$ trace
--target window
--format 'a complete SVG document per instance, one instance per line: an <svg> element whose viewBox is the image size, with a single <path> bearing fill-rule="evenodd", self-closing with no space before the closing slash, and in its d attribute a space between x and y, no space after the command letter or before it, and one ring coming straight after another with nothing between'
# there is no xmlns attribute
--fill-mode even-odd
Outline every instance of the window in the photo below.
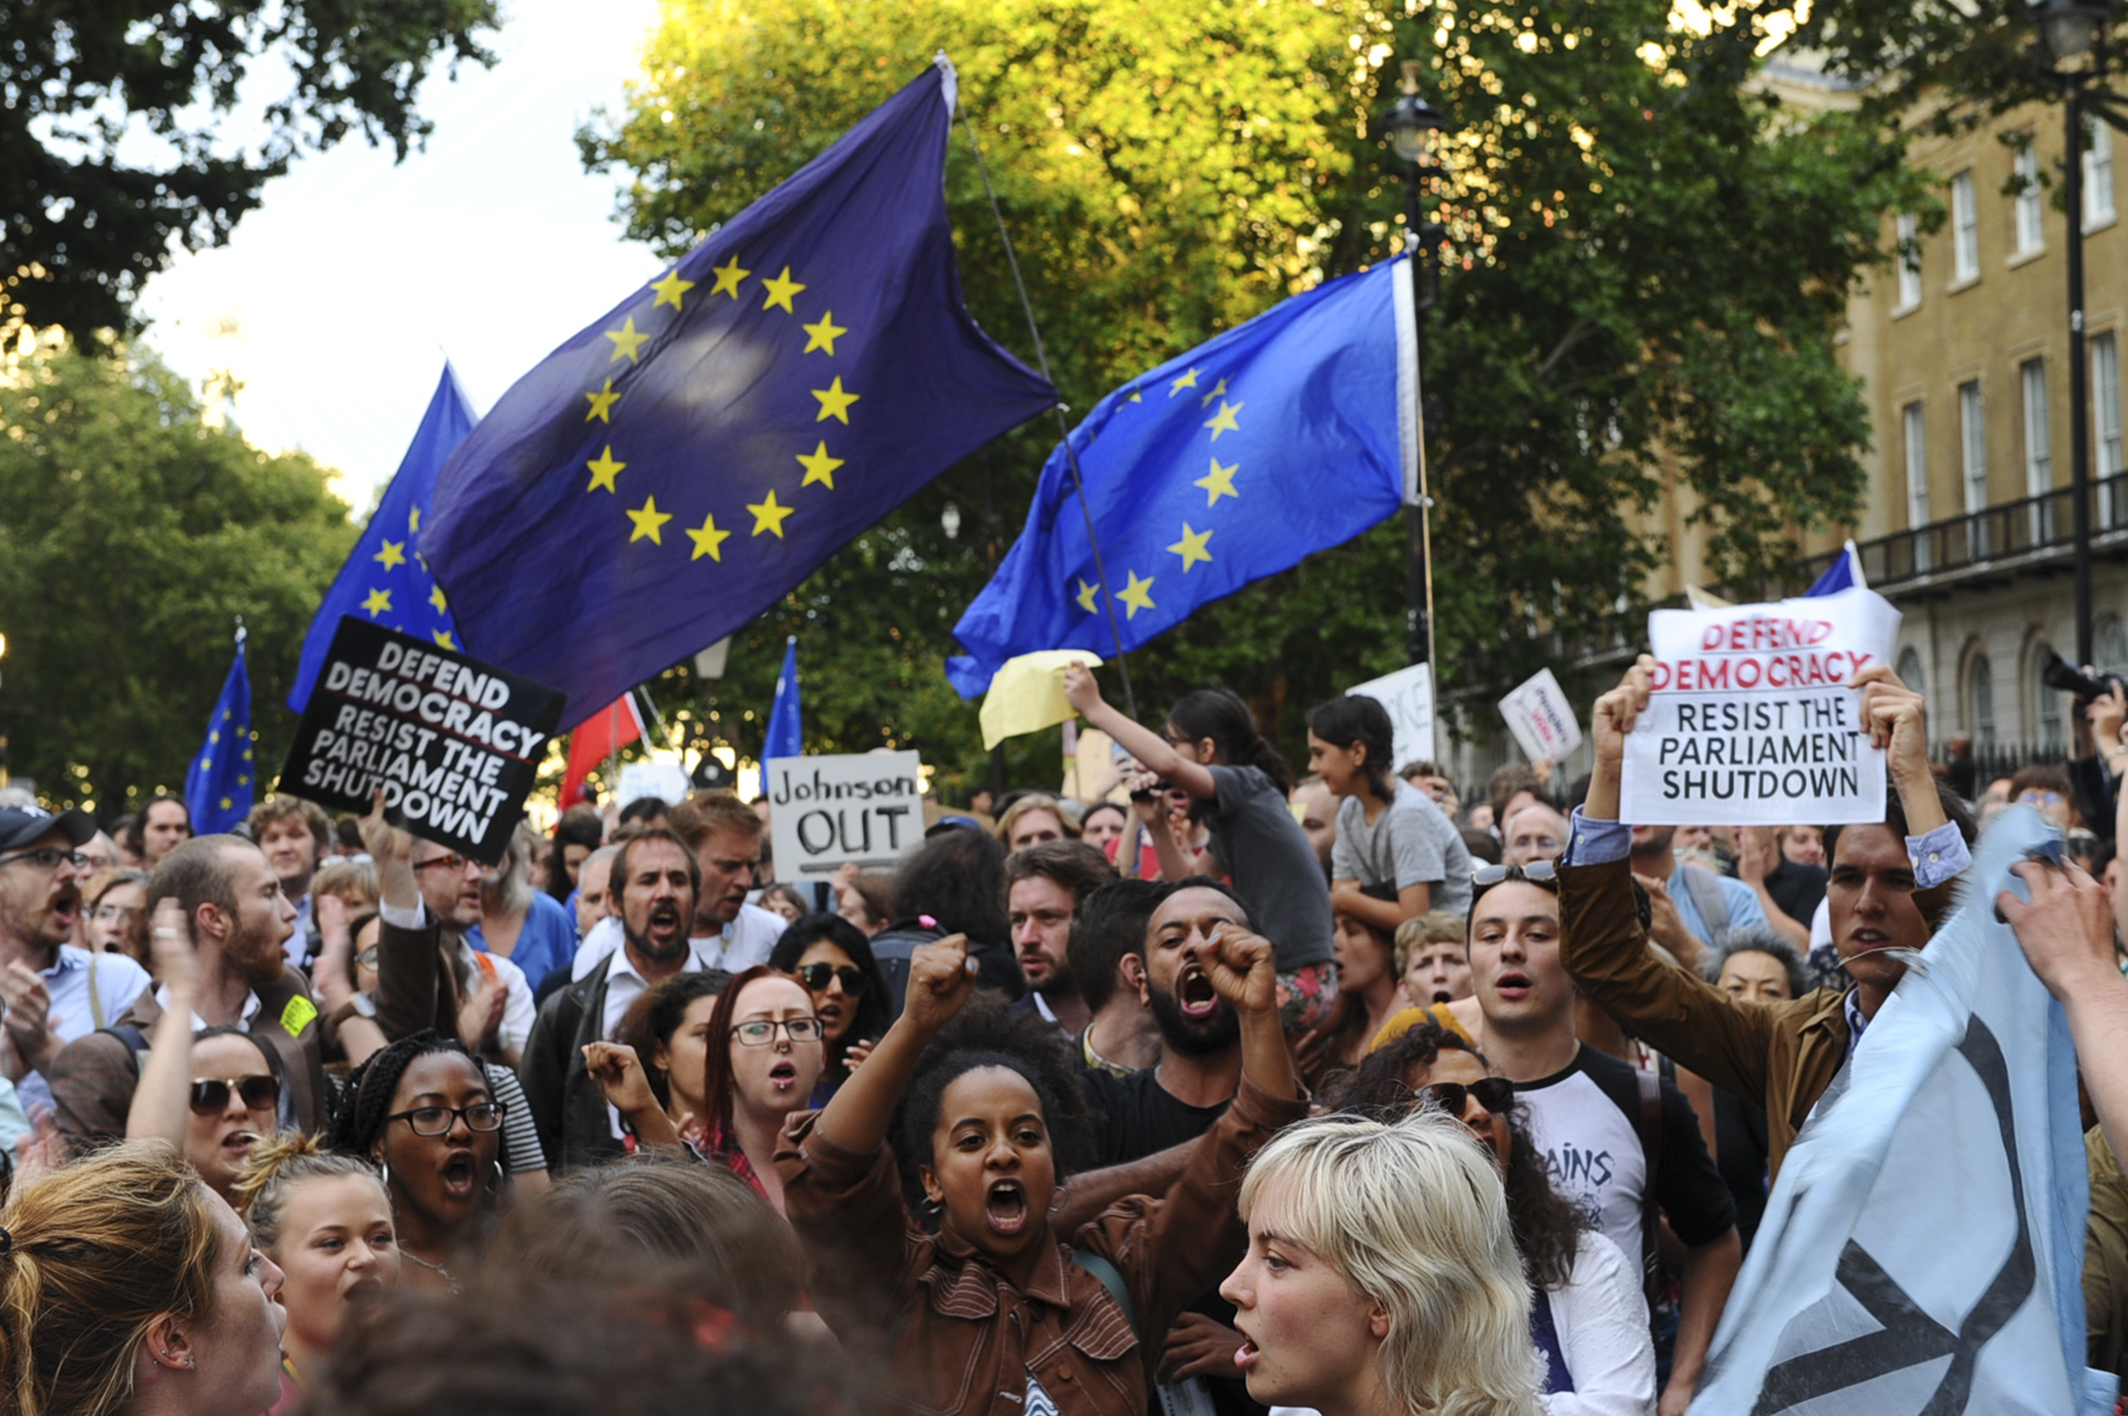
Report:
<svg viewBox="0 0 2128 1416"><path fill-rule="evenodd" d="M1958 391L1964 497L1964 510L1969 514L1984 510L1988 503L1984 418L1980 382L1975 380L1960 385Z"/></svg>
<svg viewBox="0 0 2128 1416"><path fill-rule="evenodd" d="M1975 654L1969 662L1967 673L1967 699L1968 719L1976 748L1984 752L1995 748L1996 732L1990 662L1985 654Z"/></svg>
<svg viewBox="0 0 2128 1416"><path fill-rule="evenodd" d="M2087 227L2102 224L2113 219L2115 215L2111 153L2110 127L2106 122L2087 120L2085 124L2087 145L2083 158L2083 219Z"/></svg>
<svg viewBox="0 0 2128 1416"><path fill-rule="evenodd" d="M2101 671L2128 676L2128 634L2119 615L2110 612L2098 616L2094 626L2093 650L2096 668Z"/></svg>
<svg viewBox="0 0 2128 1416"><path fill-rule="evenodd" d="M1918 220L1914 214L1902 214L1897 217L1896 228L1900 251L1898 257L1898 307L1903 310L1918 306L1922 299L1922 287L1918 239Z"/></svg>
<svg viewBox="0 0 2128 1416"><path fill-rule="evenodd" d="M2111 330L2093 336L2090 342L2091 395L2097 448L2097 476L2110 476L2123 470L2123 447L2120 374L2116 333Z"/></svg>
<svg viewBox="0 0 2128 1416"><path fill-rule="evenodd" d="M1930 513L1923 415L1925 406L1919 402L1906 404L1902 410L1909 528L1919 531L1929 523ZM1914 570L1923 572L1931 568L1930 548L1926 537L1916 536L1913 542Z"/></svg>
<svg viewBox="0 0 2128 1416"><path fill-rule="evenodd" d="M2041 750L2050 754L2061 752L2064 748L2062 694L2044 683L2044 669L2053 652L2050 646L2039 643L2034 645L2031 656L2033 705L2035 710L2036 734Z"/></svg>
<svg viewBox="0 0 2128 1416"><path fill-rule="evenodd" d="M1978 278L1980 271L1977 204L1973 173L1969 170L1953 177L1952 190L1955 282L1961 284Z"/></svg>
<svg viewBox="0 0 2128 1416"><path fill-rule="evenodd" d="M2042 197L2038 157L2028 137L2017 147L2014 162L2014 175L2020 185L2015 200L2016 251L2020 254L2036 252L2043 248Z"/></svg>
<svg viewBox="0 0 2128 1416"><path fill-rule="evenodd" d="M2026 496L2036 499L2045 498L2052 489L2051 446L2045 361L2035 357L2020 365L2024 440ZM2033 545L2042 545L2052 539L2052 500L2035 500L2028 517L2028 532Z"/></svg>
<svg viewBox="0 0 2128 1416"><path fill-rule="evenodd" d="M1926 677L1920 657L1916 649L1909 647L1901 652L1897 662L1897 675L1906 686L1915 692L1926 696Z"/></svg>

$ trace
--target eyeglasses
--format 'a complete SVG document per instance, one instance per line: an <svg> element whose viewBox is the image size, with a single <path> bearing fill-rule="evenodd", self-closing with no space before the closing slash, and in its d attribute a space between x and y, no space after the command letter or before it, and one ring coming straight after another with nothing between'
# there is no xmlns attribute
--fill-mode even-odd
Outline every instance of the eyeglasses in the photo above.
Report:
<svg viewBox="0 0 2128 1416"><path fill-rule="evenodd" d="M2018 801L2022 803L2048 805L2058 805L2063 803L2064 798L2060 793L2050 790L2028 789L2020 793Z"/></svg>
<svg viewBox="0 0 2128 1416"><path fill-rule="evenodd" d="M735 1025L730 1033L745 1047L760 1047L770 1045L777 1031L780 1027L793 1043L818 1042L824 1037L824 1027L817 1018L803 1017L785 1020L753 1020Z"/></svg>
<svg viewBox="0 0 2128 1416"><path fill-rule="evenodd" d="M844 993L853 996L862 996L869 987L870 978L854 965L832 966L825 963L816 963L795 968L794 974L807 989L817 993L826 991L832 980L839 979Z"/></svg>
<svg viewBox="0 0 2128 1416"><path fill-rule="evenodd" d="M247 1110L260 1111L276 1109L279 1098L279 1086L271 1075L253 1075L241 1078L223 1079L197 1079L192 1084L189 1102L192 1112L204 1116L217 1115L226 1109L233 1089Z"/></svg>
<svg viewBox="0 0 2128 1416"><path fill-rule="evenodd" d="M377 946L373 945L355 954L353 962L358 966L362 967L375 968L378 964L379 952Z"/></svg>
<svg viewBox="0 0 2128 1416"><path fill-rule="evenodd" d="M1414 1089L1413 1096L1426 1108L1439 1110L1451 1116L1460 1117L1466 1111L1468 1098L1475 1097L1487 1112L1496 1116L1506 1115L1512 1108L1514 1100L1513 1083L1507 1078L1490 1077L1468 1085L1449 1082L1432 1083Z"/></svg>
<svg viewBox="0 0 2128 1416"><path fill-rule="evenodd" d="M83 851L47 847L20 851L0 857L0 866L22 861L26 861L45 871L55 871L61 863L69 864L78 869L86 869L91 862L91 857Z"/></svg>
<svg viewBox="0 0 2128 1416"><path fill-rule="evenodd" d="M140 917L146 913L144 907L129 907L113 905L99 905L91 913L90 917L93 922L101 923Z"/></svg>
<svg viewBox="0 0 2128 1416"><path fill-rule="evenodd" d="M468 1130L478 1133L491 1133L500 1129L506 1108L506 1103L488 1101L475 1103L462 1107L425 1106L387 1115L383 1120L388 1123L405 1119L416 1136L433 1138L447 1135L457 1120L463 1120Z"/></svg>
<svg viewBox="0 0 2128 1416"><path fill-rule="evenodd" d="M464 870L471 862L468 857L455 853L450 853L416 864L412 868L417 871L423 871L438 867L444 867L455 872Z"/></svg>

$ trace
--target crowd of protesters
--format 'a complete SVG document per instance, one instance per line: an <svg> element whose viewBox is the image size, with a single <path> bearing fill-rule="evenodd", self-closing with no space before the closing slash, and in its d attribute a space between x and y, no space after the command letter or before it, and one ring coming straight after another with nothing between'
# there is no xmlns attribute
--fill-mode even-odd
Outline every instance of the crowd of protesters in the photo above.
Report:
<svg viewBox="0 0 2128 1416"><path fill-rule="evenodd" d="M1106 703L1090 671L1066 671L1066 699L1119 749L1119 780L1091 801L1026 791L941 810L891 876L847 869L826 886L771 881L766 810L725 792L568 810L548 836L520 827L493 867L389 825L273 796L234 834L193 838L182 800L160 796L106 833L85 813L0 804L0 1166L0 1410L30 1415L873 1410L1078 1416L1263 1412L1680 1413L1691 1400L1738 1267L1797 1132L1944 913L1981 825L2010 802L2030 803L2069 833L2069 866L2025 866L2033 898L2002 905L2037 973L2067 1008L2087 1086L2094 1202L2085 1276L2094 1366L2128 1360L2128 1190L2113 1142L2128 1138L2128 1004L2113 845L2128 696L2081 703L2075 761L1984 784L1931 761L1922 699L1882 668L1860 674L1864 729L1887 756L1885 820L1836 828L1651 828L1620 819L1620 759L1649 682L1641 665L1595 705L1590 776L1512 766L1468 793L1436 762L1394 763L1390 716L1365 696L1318 706L1299 778L1231 692L1191 692L1150 728Z"/></svg>

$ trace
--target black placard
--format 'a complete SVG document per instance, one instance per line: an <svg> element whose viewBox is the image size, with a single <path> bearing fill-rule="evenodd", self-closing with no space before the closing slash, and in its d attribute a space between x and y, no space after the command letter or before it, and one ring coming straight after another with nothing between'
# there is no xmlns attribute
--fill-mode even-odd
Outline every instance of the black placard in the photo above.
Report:
<svg viewBox="0 0 2128 1416"><path fill-rule="evenodd" d="M387 818L400 827L490 865L500 861L565 705L563 693L406 634L350 616L342 618L296 734L277 789L330 807L368 814L375 787L385 791Z"/></svg>

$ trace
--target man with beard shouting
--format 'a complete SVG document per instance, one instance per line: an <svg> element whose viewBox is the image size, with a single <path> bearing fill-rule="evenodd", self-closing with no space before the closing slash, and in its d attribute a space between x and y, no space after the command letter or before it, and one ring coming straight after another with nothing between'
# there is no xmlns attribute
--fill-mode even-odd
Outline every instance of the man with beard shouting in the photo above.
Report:
<svg viewBox="0 0 2128 1416"><path fill-rule="evenodd" d="M623 1153L620 1123L586 1064L583 1050L593 1043L612 1039L632 1002L675 975L710 968L716 939L690 940L702 875L694 855L676 833L659 827L623 842L611 865L609 890L623 935L621 945L587 974L545 999L524 1051L521 1077L542 1147L555 1171L565 1171Z"/></svg>
<svg viewBox="0 0 2128 1416"><path fill-rule="evenodd" d="M285 1079L281 1123L315 1131L326 1123L329 1094L323 1065L318 1012L303 974L288 963L283 944L293 933L297 914L267 858L254 843L234 835L208 835L183 841L159 861L147 889L150 903L176 899L196 950L198 975L194 1027L238 1026L274 1053ZM168 1001L165 990L141 993L106 1029L88 1032L59 1051L49 1070L58 1130L74 1148L125 1138L128 1112L139 1077L139 1054Z"/></svg>

